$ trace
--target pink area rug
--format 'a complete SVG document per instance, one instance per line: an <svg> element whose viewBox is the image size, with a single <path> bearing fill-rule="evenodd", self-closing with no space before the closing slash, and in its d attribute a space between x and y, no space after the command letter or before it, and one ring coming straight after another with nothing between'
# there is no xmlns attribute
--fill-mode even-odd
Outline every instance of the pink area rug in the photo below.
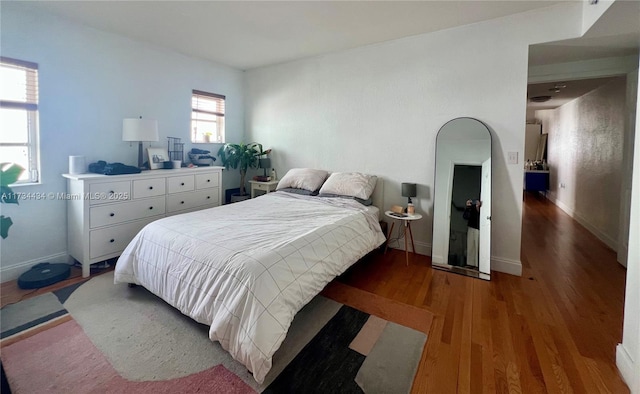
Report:
<svg viewBox="0 0 640 394"><path fill-rule="evenodd" d="M16 303L0 309L0 356L12 392L17 393L272 393L366 393L370 392L409 393L418 370L432 316L429 312L397 303L335 282L298 312L281 347L275 355L271 371L263 383L259 385L244 366L235 360L217 343L209 340L207 327L188 318L141 287L129 288L125 285L113 285L113 275L104 274L77 284Z"/></svg>
<svg viewBox="0 0 640 394"><path fill-rule="evenodd" d="M255 391L223 366L219 365L201 372L184 377L170 380L147 382L132 382L120 377L101 352L96 348L76 322L72 320L1 349L3 364L9 378L9 383L13 393L193 393L255 393Z"/></svg>

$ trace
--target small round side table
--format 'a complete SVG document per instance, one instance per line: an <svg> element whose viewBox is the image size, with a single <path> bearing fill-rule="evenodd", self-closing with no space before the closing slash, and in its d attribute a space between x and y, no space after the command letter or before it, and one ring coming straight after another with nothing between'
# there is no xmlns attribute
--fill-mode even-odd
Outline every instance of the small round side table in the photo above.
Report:
<svg viewBox="0 0 640 394"><path fill-rule="evenodd" d="M403 222L404 226L404 238L405 244L406 262L407 266L409 261L408 239L410 236L411 242L412 250L415 255L415 247L411 229L411 222L416 221L422 219L422 215L417 213L412 215L404 214L397 214L391 211L386 211L385 215L390 218L395 219L392 223L391 226L385 247L385 254L388 247L389 239L390 241L392 235L395 222L395 220L399 220ZM400 228L398 232L400 233Z"/></svg>

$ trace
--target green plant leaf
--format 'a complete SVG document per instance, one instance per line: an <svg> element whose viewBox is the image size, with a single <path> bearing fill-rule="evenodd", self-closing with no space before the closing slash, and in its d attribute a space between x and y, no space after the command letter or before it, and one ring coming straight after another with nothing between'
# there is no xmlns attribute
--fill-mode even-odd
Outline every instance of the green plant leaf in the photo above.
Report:
<svg viewBox="0 0 640 394"><path fill-rule="evenodd" d="M231 168L239 170L241 178L241 184L240 186L241 194L245 193L244 183L246 174L249 168L258 168L259 158L263 153L262 145L256 142L252 142L247 144L242 143L238 144L234 144L228 143L222 146L218 151L218 155L222 163L227 170Z"/></svg>
<svg viewBox="0 0 640 394"><path fill-rule="evenodd" d="M13 223L10 217L5 217L4 215L0 215L0 236L4 239L8 237L8 232Z"/></svg>
<svg viewBox="0 0 640 394"><path fill-rule="evenodd" d="M19 204L18 200L10 187L2 185L1 187L0 185L0 198L2 203L10 203Z"/></svg>
<svg viewBox="0 0 640 394"><path fill-rule="evenodd" d="M21 166L14 163L0 163L0 203L13 203L18 204L18 200L12 190L8 185L15 183L19 178L24 170ZM8 232L13 223L10 217L6 217L3 215L0 216L0 236L4 239L8 237Z"/></svg>
<svg viewBox="0 0 640 394"><path fill-rule="evenodd" d="M24 168L17 164L13 163L0 163L0 186L7 186L16 182L19 178L24 170Z"/></svg>

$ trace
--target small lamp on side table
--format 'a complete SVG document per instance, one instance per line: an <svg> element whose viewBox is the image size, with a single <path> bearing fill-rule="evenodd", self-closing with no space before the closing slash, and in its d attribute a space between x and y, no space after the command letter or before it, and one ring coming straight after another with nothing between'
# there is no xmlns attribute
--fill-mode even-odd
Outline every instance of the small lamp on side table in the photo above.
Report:
<svg viewBox="0 0 640 394"><path fill-rule="evenodd" d="M264 169L264 177L267 177L267 169L270 168L271 168L271 162L270 158L261 158L263 159L259 159L259 166Z"/></svg>
<svg viewBox="0 0 640 394"><path fill-rule="evenodd" d="M408 198L407 213L409 214L413 214L414 212L414 207L412 203L411 197L415 197L417 194L417 187L415 183L402 183L402 196Z"/></svg>

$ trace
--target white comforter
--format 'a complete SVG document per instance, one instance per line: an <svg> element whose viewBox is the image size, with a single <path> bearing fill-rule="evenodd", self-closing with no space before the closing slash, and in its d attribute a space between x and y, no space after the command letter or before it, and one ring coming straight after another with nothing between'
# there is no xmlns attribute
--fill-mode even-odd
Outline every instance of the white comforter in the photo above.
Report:
<svg viewBox="0 0 640 394"><path fill-rule="evenodd" d="M146 226L130 243L117 262L114 282L140 284L198 322L210 325L209 338L218 342L250 370L258 383L262 383L272 364L272 356L280 346L296 313L333 279L370 251L385 241L378 224L377 209L346 199L310 197L277 192L244 202L160 219Z"/></svg>

